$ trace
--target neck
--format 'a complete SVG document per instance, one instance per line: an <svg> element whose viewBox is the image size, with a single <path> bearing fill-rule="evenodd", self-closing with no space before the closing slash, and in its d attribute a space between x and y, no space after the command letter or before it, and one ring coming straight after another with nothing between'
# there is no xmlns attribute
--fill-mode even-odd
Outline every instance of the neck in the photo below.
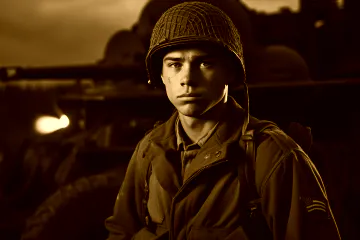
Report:
<svg viewBox="0 0 360 240"><path fill-rule="evenodd" d="M222 101L221 101L204 114L198 117L186 116L179 113L179 118L183 128L188 137L193 141L191 142L196 142L214 127L220 119L224 111L226 106L226 102Z"/></svg>

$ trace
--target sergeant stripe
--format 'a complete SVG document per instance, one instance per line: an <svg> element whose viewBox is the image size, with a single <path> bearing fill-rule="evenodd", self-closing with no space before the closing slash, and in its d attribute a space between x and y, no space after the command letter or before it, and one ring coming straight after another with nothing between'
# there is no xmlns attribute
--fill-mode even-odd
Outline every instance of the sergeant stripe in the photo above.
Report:
<svg viewBox="0 0 360 240"><path fill-rule="evenodd" d="M323 205L319 204L315 203L317 204L312 204L308 206L306 206L307 209L314 208L312 207L317 207L325 209L327 208Z"/></svg>
<svg viewBox="0 0 360 240"><path fill-rule="evenodd" d="M322 205L326 207L326 204L324 202L316 200L313 200L314 203L317 203Z"/></svg>
<svg viewBox="0 0 360 240"><path fill-rule="evenodd" d="M315 207L311 209L308 209L308 212L312 212L313 211L318 210L326 212L326 210L322 208Z"/></svg>

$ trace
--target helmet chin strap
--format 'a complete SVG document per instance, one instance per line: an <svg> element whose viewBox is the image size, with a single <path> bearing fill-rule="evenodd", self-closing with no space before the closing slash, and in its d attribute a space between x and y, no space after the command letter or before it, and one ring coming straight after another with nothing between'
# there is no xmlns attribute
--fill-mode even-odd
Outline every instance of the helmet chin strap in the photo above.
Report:
<svg viewBox="0 0 360 240"><path fill-rule="evenodd" d="M249 122L249 98L248 87L246 83L246 81L243 82L244 90L245 103L244 105L245 113L244 120L242 128L242 136L246 134L245 133L247 129Z"/></svg>

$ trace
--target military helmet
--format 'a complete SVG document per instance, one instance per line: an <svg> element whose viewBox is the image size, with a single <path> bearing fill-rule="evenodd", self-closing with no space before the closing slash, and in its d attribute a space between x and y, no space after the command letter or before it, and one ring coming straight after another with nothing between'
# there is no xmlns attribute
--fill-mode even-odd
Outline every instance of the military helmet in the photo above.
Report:
<svg viewBox="0 0 360 240"><path fill-rule="evenodd" d="M150 45L146 59L146 66L150 83L156 85L162 82L160 79L162 63L162 52L170 47L193 44L206 43L214 44L227 50L230 54L239 64L239 78L245 83L245 70L244 65L243 50L239 32L229 17L220 9L208 3L192 1L194 2L185 2L174 6L164 12L155 25L151 36Z"/></svg>

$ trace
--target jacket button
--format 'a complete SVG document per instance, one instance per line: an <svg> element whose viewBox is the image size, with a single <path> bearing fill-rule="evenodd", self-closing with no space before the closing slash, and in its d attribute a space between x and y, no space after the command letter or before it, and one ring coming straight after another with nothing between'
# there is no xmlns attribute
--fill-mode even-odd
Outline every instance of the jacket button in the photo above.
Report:
<svg viewBox="0 0 360 240"><path fill-rule="evenodd" d="M221 151L217 151L215 154L216 157L220 157L221 153Z"/></svg>
<svg viewBox="0 0 360 240"><path fill-rule="evenodd" d="M210 157L210 153L209 153L207 154L206 154L204 158L207 159L211 158Z"/></svg>

